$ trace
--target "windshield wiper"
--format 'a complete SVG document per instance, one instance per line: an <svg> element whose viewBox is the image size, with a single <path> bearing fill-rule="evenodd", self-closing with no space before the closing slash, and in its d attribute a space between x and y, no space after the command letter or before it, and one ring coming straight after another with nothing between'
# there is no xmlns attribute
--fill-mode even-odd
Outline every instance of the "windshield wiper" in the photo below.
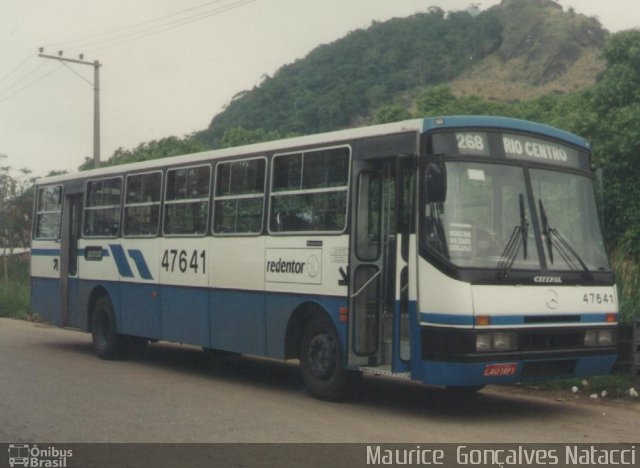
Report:
<svg viewBox="0 0 640 468"><path fill-rule="evenodd" d="M580 256L565 238L554 228L549 225L548 219L541 199L539 199L539 204L542 226L542 234L545 235L550 263L554 264L553 252L552 248L555 243L558 253L564 262L574 270L579 270L571 258L571 255L580 265L586 278L591 279L592 275L591 272Z"/></svg>
<svg viewBox="0 0 640 468"><path fill-rule="evenodd" d="M525 213L524 198L522 194L519 195L520 224L515 226L509 239L501 255L501 259L497 266L499 268L498 277L502 278L506 278L518 255L521 245L523 248L523 255L524 259L527 259L527 241L529 224L526 217Z"/></svg>

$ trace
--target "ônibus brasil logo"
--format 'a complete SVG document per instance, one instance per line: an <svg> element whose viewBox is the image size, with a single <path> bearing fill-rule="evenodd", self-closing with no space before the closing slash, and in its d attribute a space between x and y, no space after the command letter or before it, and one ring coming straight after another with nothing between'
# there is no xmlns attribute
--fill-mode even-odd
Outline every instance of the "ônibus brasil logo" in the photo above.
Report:
<svg viewBox="0 0 640 468"><path fill-rule="evenodd" d="M50 446L42 448L37 445L23 444L9 444L8 450L9 464L11 468L19 466L33 468L62 468L67 467L67 459L73 456L72 449L60 449Z"/></svg>

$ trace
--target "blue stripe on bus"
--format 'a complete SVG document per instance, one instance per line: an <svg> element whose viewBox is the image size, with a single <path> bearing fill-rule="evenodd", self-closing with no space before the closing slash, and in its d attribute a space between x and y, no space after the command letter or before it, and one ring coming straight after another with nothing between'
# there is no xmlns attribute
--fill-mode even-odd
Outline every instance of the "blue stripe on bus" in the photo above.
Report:
<svg viewBox="0 0 640 468"><path fill-rule="evenodd" d="M420 314L421 321L434 324L443 325L474 326L474 315L462 315L438 313L423 313ZM520 314L522 315L499 315L501 316L490 315L490 324L499 326L518 325L525 325L525 319L529 316ZM600 323L607 322L605 313L585 313L581 314L567 314L570 315L577 315L577 319L571 322L588 323ZM553 315L548 315L549 319L549 323L553 323Z"/></svg>
<svg viewBox="0 0 640 468"><path fill-rule="evenodd" d="M427 322L446 325L461 325L472 326L474 323L474 319L473 315L457 315L453 314L433 313L423 313L419 314L422 322Z"/></svg>
<svg viewBox="0 0 640 468"><path fill-rule="evenodd" d="M130 278L134 277L133 273L129 264L126 258L123 247L117 244L110 244L109 246L113 255L120 276Z"/></svg>
<svg viewBox="0 0 640 468"><path fill-rule="evenodd" d="M31 251L31 255L36 256L59 256L61 252L59 248L48 249L44 248L33 248Z"/></svg>
<svg viewBox="0 0 640 468"><path fill-rule="evenodd" d="M153 280L153 277L150 272L146 262L144 256L140 250L136 249L128 249L127 251L129 255L133 260L140 274L141 278L148 280Z"/></svg>

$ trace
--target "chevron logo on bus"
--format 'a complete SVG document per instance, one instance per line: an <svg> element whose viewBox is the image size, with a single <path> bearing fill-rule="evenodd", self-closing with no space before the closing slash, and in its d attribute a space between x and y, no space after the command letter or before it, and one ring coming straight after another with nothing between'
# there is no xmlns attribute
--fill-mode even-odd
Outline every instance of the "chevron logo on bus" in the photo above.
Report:
<svg viewBox="0 0 640 468"><path fill-rule="evenodd" d="M109 248L116 264L120 276L128 278L132 278L135 276L129 263L123 247L118 244L110 244ZM153 277L150 272L143 254L139 249L128 249L127 252L129 256L132 260L141 278L147 280L153 280Z"/></svg>

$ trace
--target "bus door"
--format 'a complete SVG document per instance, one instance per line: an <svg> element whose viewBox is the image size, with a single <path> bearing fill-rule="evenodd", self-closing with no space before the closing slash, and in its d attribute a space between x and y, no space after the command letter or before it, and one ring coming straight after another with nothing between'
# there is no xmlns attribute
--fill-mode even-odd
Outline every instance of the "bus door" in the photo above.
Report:
<svg viewBox="0 0 640 468"><path fill-rule="evenodd" d="M406 370L398 368L400 350L399 339L400 323L399 318L402 308L398 305L400 272L405 270L398 242L397 193L400 189L396 176L399 166L398 158L381 160L358 160L354 162L355 190L352 199L353 222L351 228L349 269L350 315L348 365L363 367L377 367L384 371Z"/></svg>
<svg viewBox="0 0 640 468"><path fill-rule="evenodd" d="M62 326L80 327L79 316L78 248L78 242L81 232L83 194L67 194L64 200L61 239L60 272L61 284L62 312Z"/></svg>

